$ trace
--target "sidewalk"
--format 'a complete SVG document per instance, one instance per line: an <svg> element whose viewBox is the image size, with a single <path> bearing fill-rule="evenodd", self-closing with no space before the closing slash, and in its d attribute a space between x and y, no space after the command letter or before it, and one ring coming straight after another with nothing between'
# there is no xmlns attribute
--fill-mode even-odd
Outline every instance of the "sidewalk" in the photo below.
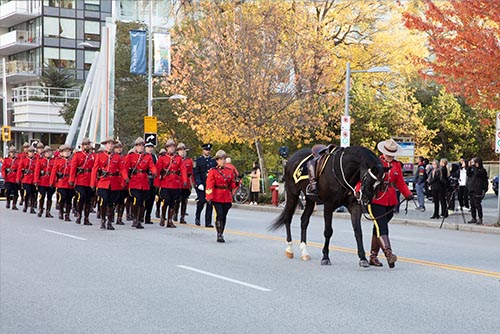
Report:
<svg viewBox="0 0 500 334"><path fill-rule="evenodd" d="M464 223L464 217L466 222L471 219L471 214L464 207L463 217L460 211L452 213L445 220L442 227L444 229L495 234L500 234L500 228L492 226L497 222L497 209L491 207L491 202L497 200L495 195L493 199L488 193L489 198L485 200L485 206L483 209L484 215L484 225L468 224ZM405 214L406 201L401 207L399 214L395 214L390 223L436 228L441 225L442 219L430 219L433 212L433 203L426 201L426 212L417 211L412 201L408 206L408 213ZM276 207L269 205L263 205L251 206L247 204L237 204L233 203L233 208L258 211L273 212L279 213L284 209L281 207ZM341 213L334 213L334 218L350 219L349 212ZM323 205L317 205L313 215L316 216L323 216ZM295 214L302 214L301 210L297 209ZM486 204L490 204L487 208Z"/></svg>

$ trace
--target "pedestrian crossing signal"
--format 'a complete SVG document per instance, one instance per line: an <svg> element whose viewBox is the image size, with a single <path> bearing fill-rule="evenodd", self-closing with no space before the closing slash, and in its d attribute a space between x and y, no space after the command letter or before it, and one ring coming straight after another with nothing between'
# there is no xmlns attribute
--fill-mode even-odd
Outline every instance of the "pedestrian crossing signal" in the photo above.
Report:
<svg viewBox="0 0 500 334"><path fill-rule="evenodd" d="M4 141L6 142L11 140L11 127L9 126L2 126L2 141Z"/></svg>

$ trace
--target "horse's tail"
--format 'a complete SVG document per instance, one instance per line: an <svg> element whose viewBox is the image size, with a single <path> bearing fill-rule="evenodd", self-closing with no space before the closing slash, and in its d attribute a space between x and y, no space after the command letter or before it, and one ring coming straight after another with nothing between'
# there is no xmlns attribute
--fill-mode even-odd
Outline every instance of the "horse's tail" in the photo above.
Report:
<svg viewBox="0 0 500 334"><path fill-rule="evenodd" d="M285 183L286 195L287 193L285 208L281 213L273 222L269 228L270 231L274 231L280 228L284 225L290 224L296 209L299 200L299 196L292 193L289 188L292 185L289 183L293 181L289 181Z"/></svg>

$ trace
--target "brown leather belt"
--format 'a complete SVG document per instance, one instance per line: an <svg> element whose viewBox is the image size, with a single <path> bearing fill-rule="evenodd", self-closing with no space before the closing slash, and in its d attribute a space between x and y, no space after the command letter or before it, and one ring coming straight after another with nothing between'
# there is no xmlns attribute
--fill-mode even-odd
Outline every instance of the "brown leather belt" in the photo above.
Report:
<svg viewBox="0 0 500 334"><path fill-rule="evenodd" d="M230 190L229 186L221 186L215 185L214 188L217 189Z"/></svg>

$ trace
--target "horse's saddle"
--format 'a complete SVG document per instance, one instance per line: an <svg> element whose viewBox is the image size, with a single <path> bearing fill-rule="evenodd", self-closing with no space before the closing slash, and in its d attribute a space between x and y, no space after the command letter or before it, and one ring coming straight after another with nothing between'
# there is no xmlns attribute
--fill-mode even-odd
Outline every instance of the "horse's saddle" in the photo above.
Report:
<svg viewBox="0 0 500 334"><path fill-rule="evenodd" d="M331 156L331 154L337 147L331 143L330 145L321 147L317 144L313 149L313 153L305 157L297 166L293 174L293 178L295 183L297 183L304 179L308 179L308 162L314 159L317 159L315 167L316 169L316 178L319 178L323 172L327 162Z"/></svg>

